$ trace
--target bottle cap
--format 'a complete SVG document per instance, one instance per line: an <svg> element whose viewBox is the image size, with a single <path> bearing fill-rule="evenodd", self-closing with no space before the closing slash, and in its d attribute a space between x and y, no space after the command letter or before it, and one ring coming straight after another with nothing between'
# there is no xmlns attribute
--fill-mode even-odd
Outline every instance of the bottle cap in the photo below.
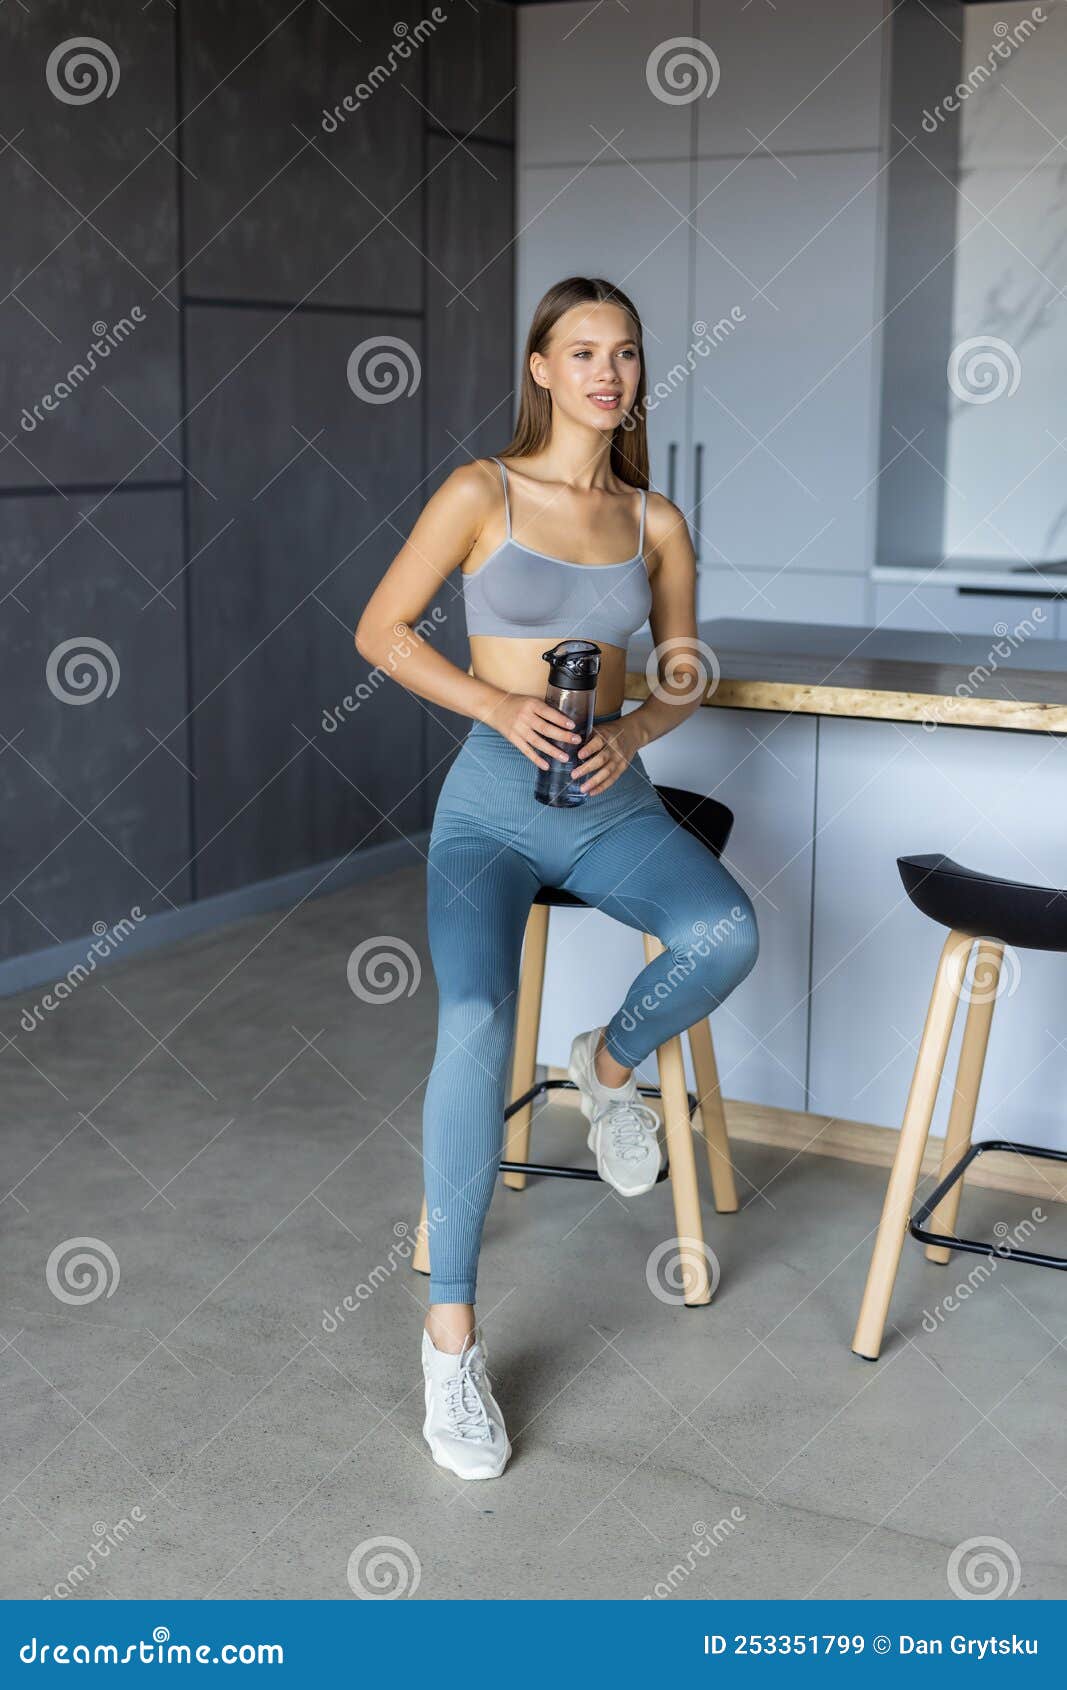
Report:
<svg viewBox="0 0 1067 1690"><path fill-rule="evenodd" d="M562 690L591 690L595 688L602 654L601 648L592 642L580 640L566 640L557 643L554 647L542 654L544 660L551 664L549 684Z"/></svg>

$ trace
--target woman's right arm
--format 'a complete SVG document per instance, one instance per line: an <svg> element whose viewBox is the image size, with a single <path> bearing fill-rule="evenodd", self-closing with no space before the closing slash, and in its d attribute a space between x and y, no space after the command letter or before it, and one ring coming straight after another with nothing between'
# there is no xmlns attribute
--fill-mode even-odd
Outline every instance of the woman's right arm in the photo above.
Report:
<svg viewBox="0 0 1067 1690"><path fill-rule="evenodd" d="M494 508L494 478L477 461L454 471L426 504L410 534L367 603L354 636L359 654L412 692L461 715L488 722L541 768L548 767L535 748L562 760L568 754L543 736L570 742L580 740L568 718L543 700L506 692L460 669L417 632L416 625L447 580L469 555ZM462 598L457 584L451 614L461 614Z"/></svg>

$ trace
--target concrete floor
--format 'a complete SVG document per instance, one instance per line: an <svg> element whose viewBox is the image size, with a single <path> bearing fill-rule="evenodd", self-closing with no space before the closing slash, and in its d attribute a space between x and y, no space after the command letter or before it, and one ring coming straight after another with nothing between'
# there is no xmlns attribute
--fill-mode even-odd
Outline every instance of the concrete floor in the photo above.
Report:
<svg viewBox="0 0 1067 1690"><path fill-rule="evenodd" d="M1064 1278L1054 1273L1003 1265L942 1322L922 1315L975 1268L974 1258L938 1270L909 1245L892 1313L897 1330L877 1366L852 1357L848 1344L886 1174L876 1169L738 1145L744 1211L705 1223L723 1273L714 1305L698 1312L665 1305L646 1286L646 1258L672 1231L667 1187L628 1205L589 1183L533 1182L521 1196L499 1187L488 1224L480 1291L491 1364L516 1450L505 1478L465 1488L432 1466L422 1443L418 1341L426 1282L412 1274L398 1230L418 1216L420 1097L432 1050L435 999L422 922L422 870L415 869L112 968L81 987L31 1034L19 1031L20 999L0 1003L5 1111L2 1351L5 1596L349 1598L382 1536L416 1597L947 1597L951 1551L968 1539L996 1537L1020 1598L1067 1595ZM345 979L352 946L379 933L406 939L425 969L415 994L387 1004L360 1001ZM45 1267L56 1244L81 1237L106 1243L120 1266L111 1294L72 1304L50 1291ZM967 1225L986 1234L1031 1212L1031 1200L975 1190L964 1200ZM535 1143L549 1159L586 1158L573 1111L543 1112ZM1052 1203L1038 1247L1067 1254L1067 1213ZM340 1323L323 1319L376 1270L374 1288Z"/></svg>

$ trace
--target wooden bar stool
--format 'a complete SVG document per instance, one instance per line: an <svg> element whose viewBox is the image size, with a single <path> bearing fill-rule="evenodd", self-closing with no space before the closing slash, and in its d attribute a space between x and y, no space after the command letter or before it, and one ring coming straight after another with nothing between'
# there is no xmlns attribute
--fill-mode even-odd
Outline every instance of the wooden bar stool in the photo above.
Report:
<svg viewBox="0 0 1067 1690"><path fill-rule="evenodd" d="M687 1031L698 1094L696 1098L687 1092L681 1036L673 1037L657 1050L659 1087L639 1086L640 1095L661 1098L668 1162L658 1179L671 1179L685 1306L696 1307L710 1303L712 1292L704 1243L691 1124L697 1108L707 1151L714 1204L719 1213L737 1212L738 1203L710 1025L706 1017ZM554 1089L577 1090L569 1079L535 1079L550 907L586 907L582 899L560 888L541 887L535 896L527 923L517 1000L510 1090L512 1100L505 1112L506 1140L500 1167L506 1186L521 1191L530 1175L598 1180L596 1170L531 1163L529 1155L531 1121L535 1099ZM719 858L733 826L733 812L715 800L673 787L656 787L662 803L675 820ZM414 1270L428 1274L427 1205L424 1198L413 1262ZM644 934L646 963L665 949L656 937Z"/></svg>
<svg viewBox="0 0 1067 1690"><path fill-rule="evenodd" d="M975 872L938 853L898 858L898 866L908 898L926 915L949 929L939 960L853 1342L853 1352L870 1361L878 1358L906 1231L925 1244L927 1259L943 1265L955 1250L1065 1269L1067 1260L1030 1251L958 1237L954 1232L966 1169L981 1153L995 1149L1064 1163L1067 1152L1000 1140L970 1141L1005 946L1067 952L1067 891L1015 882ZM979 944L937 1187L911 1221L910 1216L957 1007L974 942Z"/></svg>

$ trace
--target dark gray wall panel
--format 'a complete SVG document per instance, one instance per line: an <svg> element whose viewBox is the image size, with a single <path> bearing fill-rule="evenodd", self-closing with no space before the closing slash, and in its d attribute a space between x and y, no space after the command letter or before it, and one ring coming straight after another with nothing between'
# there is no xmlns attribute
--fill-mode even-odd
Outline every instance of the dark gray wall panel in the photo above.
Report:
<svg viewBox="0 0 1067 1690"><path fill-rule="evenodd" d="M946 459L950 395L946 369L952 341L959 137L959 113L949 113L931 135L923 120L961 80L962 6L954 0L908 0L894 9L891 25L890 158L888 173L880 461L883 467L878 486L877 563L928 565L941 562Z"/></svg>
<svg viewBox="0 0 1067 1690"><path fill-rule="evenodd" d="M51 0L47 7L4 6L0 11L0 61L4 67L3 133L12 144L0 150L0 181L4 234L0 249L0 487L26 487L132 479L179 479L180 467L152 442L172 429L178 418L178 319L173 279L177 271L175 161L161 145L174 127L174 22L169 8L118 7L98 1ZM137 306L145 320L64 398L29 431L21 422L89 354L98 324L112 326ZM67 57L57 65L52 84L64 92L100 94L84 103L70 104L54 94L45 73L54 48L81 35L99 38L114 56L118 77L99 52L93 56L102 76L82 82Z"/></svg>
<svg viewBox="0 0 1067 1690"><path fill-rule="evenodd" d="M513 6L494 0L481 0L475 5L460 2L449 9L447 21L438 28L426 46L429 74L427 93L428 120L459 134L476 133L480 138L513 141L515 121L515 12Z"/></svg>
<svg viewBox="0 0 1067 1690"><path fill-rule="evenodd" d="M381 405L357 399L347 381L348 356L358 344L387 334L406 340L421 360L421 335L412 320L190 306L188 316L191 512L197 840L199 895L205 896L417 829L423 822L421 703L386 680L331 733L321 727L323 712L338 706L369 673L352 642L358 614L395 553L417 507L423 389Z"/></svg>
<svg viewBox="0 0 1067 1690"><path fill-rule="evenodd" d="M422 166L421 47L389 69L399 9L387 0L337 0L337 4L292 6L292 0L258 0L238 6L219 0L186 0L181 9L184 101L183 151L196 180L183 179L186 214L186 290L194 295L290 302L309 298L314 302L418 309L421 305L420 205ZM332 110L378 68L389 72L356 112L348 112L333 134L322 130L323 109Z"/></svg>
<svg viewBox="0 0 1067 1690"><path fill-rule="evenodd" d="M428 491L433 491L457 465L502 450L510 437L514 418L514 155L509 149L472 144L458 149L447 139L430 137L428 165L434 187L428 207L429 292L427 322ZM430 707L427 724L428 791L436 794L447 767L447 758L470 724L466 718ZM435 603L445 616L434 643L464 669L469 661L459 575L452 577Z"/></svg>
<svg viewBox="0 0 1067 1690"><path fill-rule="evenodd" d="M119 492L107 498L6 497L0 534L0 702L4 736L15 745L0 752L0 813L3 817L0 954L11 955L86 934L99 919L110 924L138 904L147 915L187 901L190 894L188 804L185 651L179 492ZM59 701L45 681L49 655L61 642L87 636L106 643L119 663L115 692L76 705Z"/></svg>

